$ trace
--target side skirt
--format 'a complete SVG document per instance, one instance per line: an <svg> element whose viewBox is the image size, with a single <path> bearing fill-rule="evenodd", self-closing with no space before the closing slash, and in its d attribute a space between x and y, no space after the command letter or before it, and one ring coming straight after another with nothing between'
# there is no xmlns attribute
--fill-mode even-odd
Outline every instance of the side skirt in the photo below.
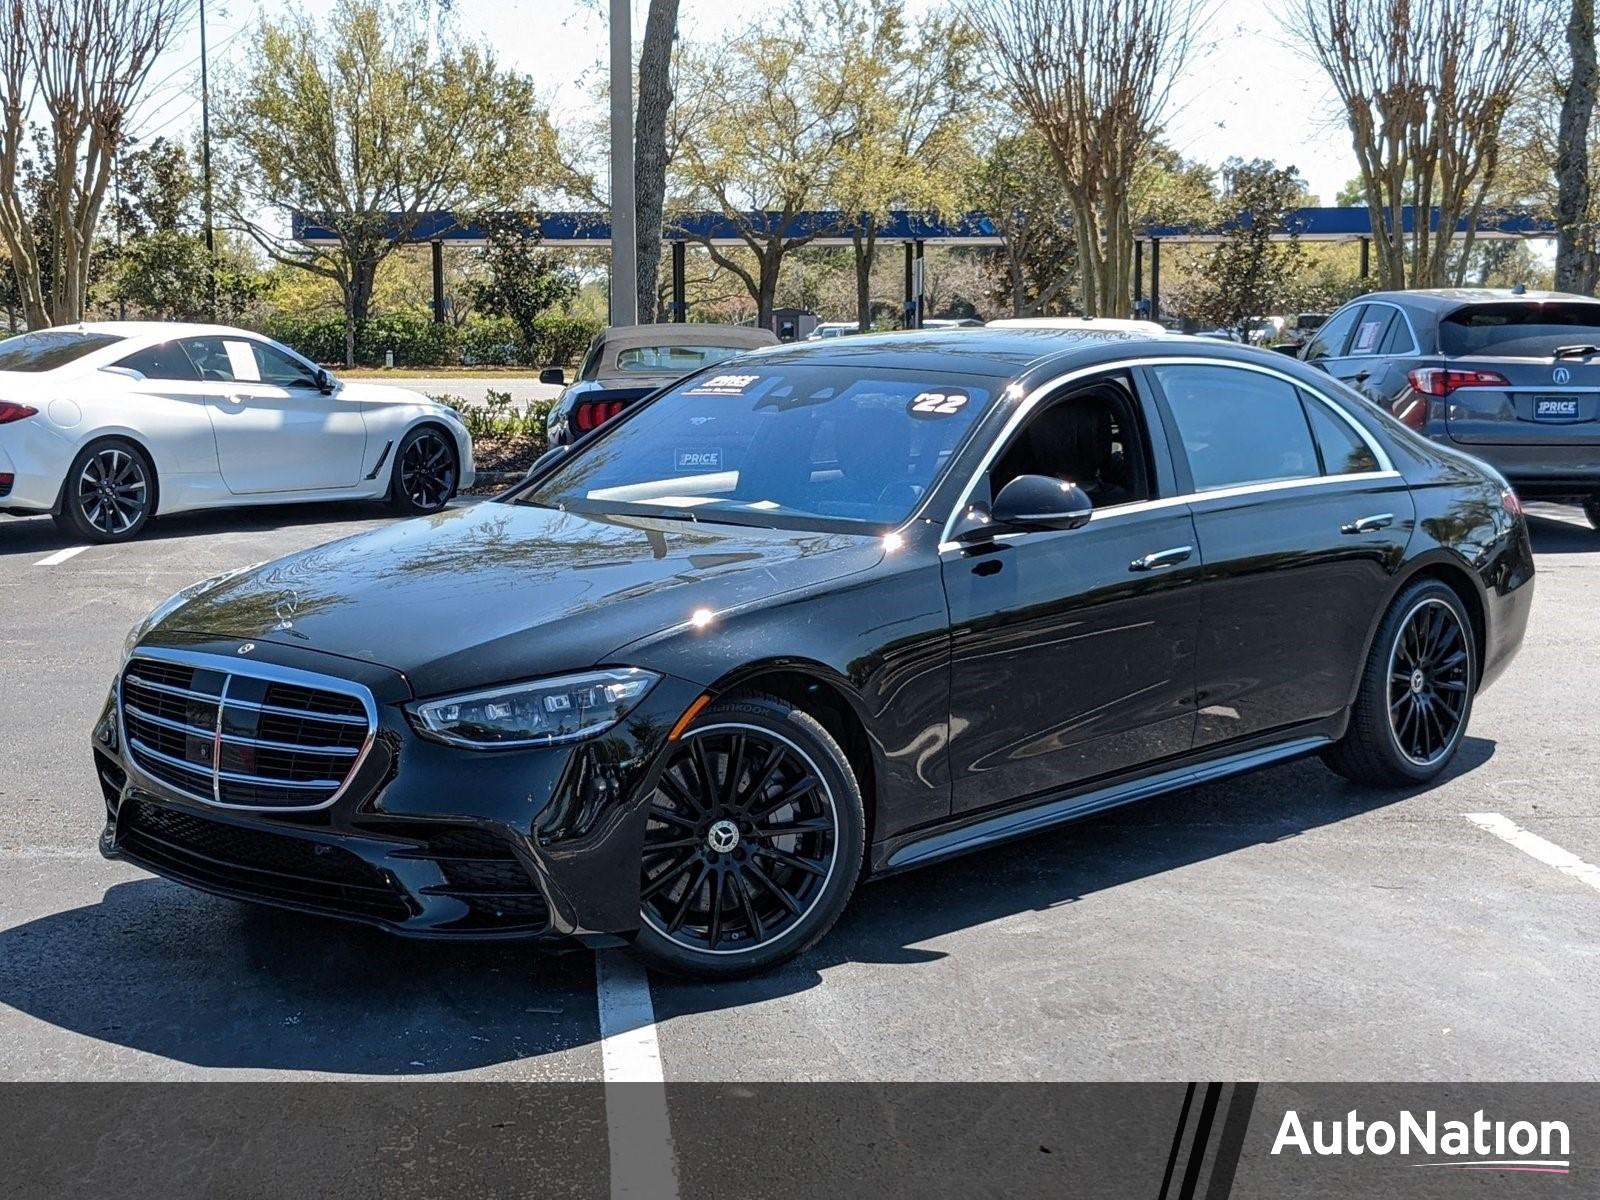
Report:
<svg viewBox="0 0 1600 1200"><path fill-rule="evenodd" d="M1080 819L1117 807L1314 753L1332 744L1335 738L1318 734L1242 751L1218 758L1187 764L1155 774L1044 802L963 825L917 836L889 851L887 858L876 864L876 874L886 874L935 862Z"/></svg>

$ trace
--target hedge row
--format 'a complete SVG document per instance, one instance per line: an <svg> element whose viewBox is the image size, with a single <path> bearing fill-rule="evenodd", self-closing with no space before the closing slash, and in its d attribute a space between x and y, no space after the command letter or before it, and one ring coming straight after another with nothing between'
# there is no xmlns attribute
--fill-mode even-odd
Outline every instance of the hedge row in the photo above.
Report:
<svg viewBox="0 0 1600 1200"><path fill-rule="evenodd" d="M515 322L507 318L474 318L461 326L434 323L428 318L402 314L374 317L357 328L355 355L358 366L384 366L386 353L392 351L395 366L407 367L468 365L529 366L568 365L576 359L602 327L598 322L549 311L535 319L534 338L525 339ZM342 317L301 318L276 313L267 319L263 332L317 362L339 365L345 358L345 324Z"/></svg>

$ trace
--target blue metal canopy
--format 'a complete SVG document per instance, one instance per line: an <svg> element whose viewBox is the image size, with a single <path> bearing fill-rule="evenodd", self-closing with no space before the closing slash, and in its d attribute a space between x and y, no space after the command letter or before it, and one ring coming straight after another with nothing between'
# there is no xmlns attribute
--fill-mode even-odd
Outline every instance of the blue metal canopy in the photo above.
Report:
<svg viewBox="0 0 1600 1200"><path fill-rule="evenodd" d="M420 244L435 242L467 246L484 244L493 227L509 225L554 246L596 246L610 243L610 224L606 213L569 211L466 219L449 212L427 212L413 218L406 241ZM949 218L927 213L896 211L878 221L877 236L883 241L999 246L1001 239L988 215L976 212ZM773 212L746 214L743 227L760 235L783 228L786 236L809 237L815 245L849 245L854 222L840 211L814 210L789 215ZM1304 240L1344 241L1371 237L1370 215L1365 207L1304 207L1293 211L1289 225ZM719 245L743 245L739 224L719 213L701 212L667 219L665 241L709 241ZM1555 222L1525 211L1497 210L1479 217L1477 238L1535 238L1556 236ZM1139 229L1140 237L1174 242L1218 240L1231 228L1250 225L1251 213L1219 226L1163 225ZM292 237L307 245L328 244L337 239L320 214L294 213L292 219ZM392 212L387 220L395 233L408 228L406 215ZM1403 210L1403 226L1407 233L1415 228L1415 211L1409 206ZM1436 209L1431 222L1437 227Z"/></svg>

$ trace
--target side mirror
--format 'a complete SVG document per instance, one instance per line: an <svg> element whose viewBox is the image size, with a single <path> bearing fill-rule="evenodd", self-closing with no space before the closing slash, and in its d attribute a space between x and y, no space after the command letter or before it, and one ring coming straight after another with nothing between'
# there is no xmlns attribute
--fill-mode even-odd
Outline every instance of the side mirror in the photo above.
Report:
<svg viewBox="0 0 1600 1200"><path fill-rule="evenodd" d="M1092 500L1075 484L1051 477L1038 475L1020 475L1003 486L991 507L973 502L959 517L952 530L952 537L959 542L977 544L992 540L996 535L1009 532L1076 529L1088 523L1093 513Z"/></svg>
<svg viewBox="0 0 1600 1200"><path fill-rule="evenodd" d="M565 386L566 381L564 370L558 367L547 367L540 370L539 381L542 385Z"/></svg>
<svg viewBox="0 0 1600 1200"><path fill-rule="evenodd" d="M992 505L991 516L995 525L1007 530L1075 530L1088 523L1093 513L1093 503L1082 489L1074 483L1042 475L1019 475L1003 486Z"/></svg>
<svg viewBox="0 0 1600 1200"><path fill-rule="evenodd" d="M525 478L530 478L541 473L552 466L569 452L569 447L563 444L551 447L537 458L530 466L525 474Z"/></svg>
<svg viewBox="0 0 1600 1200"><path fill-rule="evenodd" d="M332 374L324 368L319 368L316 377L316 384L320 392L325 395L333 394L337 386L337 380Z"/></svg>

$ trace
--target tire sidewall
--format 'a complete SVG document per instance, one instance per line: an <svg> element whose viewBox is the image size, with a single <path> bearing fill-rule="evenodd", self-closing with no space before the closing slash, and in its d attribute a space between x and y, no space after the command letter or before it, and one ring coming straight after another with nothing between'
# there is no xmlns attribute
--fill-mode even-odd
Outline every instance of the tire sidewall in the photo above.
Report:
<svg viewBox="0 0 1600 1200"><path fill-rule="evenodd" d="M90 442L75 455L63 484L59 512L66 525L76 536L97 544L110 544L133 540L144 532L155 515L159 500L159 484L153 461L143 448L129 439L118 437L102 437ZM134 457L140 464L145 473L148 497L145 509L136 523L128 531L110 535L89 522L78 501L77 483L90 459L108 449L117 449Z"/></svg>
<svg viewBox="0 0 1600 1200"><path fill-rule="evenodd" d="M1383 754L1396 773L1417 782L1429 781L1442 773L1456 757L1470 723L1480 667L1473 626L1469 615L1456 592L1445 583L1425 579L1404 590L1392 606L1384 622L1365 686L1373 688L1383 713ZM1423 605L1435 601L1442 602L1450 608L1463 629L1468 658L1468 686L1462 718L1446 751L1430 764L1418 764L1402 750L1390 719L1388 693L1390 666L1400 634L1416 610Z"/></svg>
<svg viewBox="0 0 1600 1200"><path fill-rule="evenodd" d="M865 847L865 813L858 782L841 747L819 722L801 710L773 698L756 697L718 702L707 707L690 726L688 734L717 725L742 724L766 731L797 744L812 761L829 788L835 809L837 851L832 872L817 903L797 924L772 942L742 954L722 955L700 953L673 942L642 920L633 944L634 951L652 967L674 974L703 978L735 978L760 973L810 947L831 929L847 905L861 871Z"/></svg>
<svg viewBox="0 0 1600 1200"><path fill-rule="evenodd" d="M423 424L409 430L401 440L397 448L391 470L389 499L391 504L398 510L407 515L429 515L442 511L459 491L461 478L461 458L459 449L451 435L439 425ZM416 441L429 434L440 437L450 452L454 463L455 477L450 493L442 504L435 508L426 508L415 504L405 492L402 484L401 465L405 455Z"/></svg>

